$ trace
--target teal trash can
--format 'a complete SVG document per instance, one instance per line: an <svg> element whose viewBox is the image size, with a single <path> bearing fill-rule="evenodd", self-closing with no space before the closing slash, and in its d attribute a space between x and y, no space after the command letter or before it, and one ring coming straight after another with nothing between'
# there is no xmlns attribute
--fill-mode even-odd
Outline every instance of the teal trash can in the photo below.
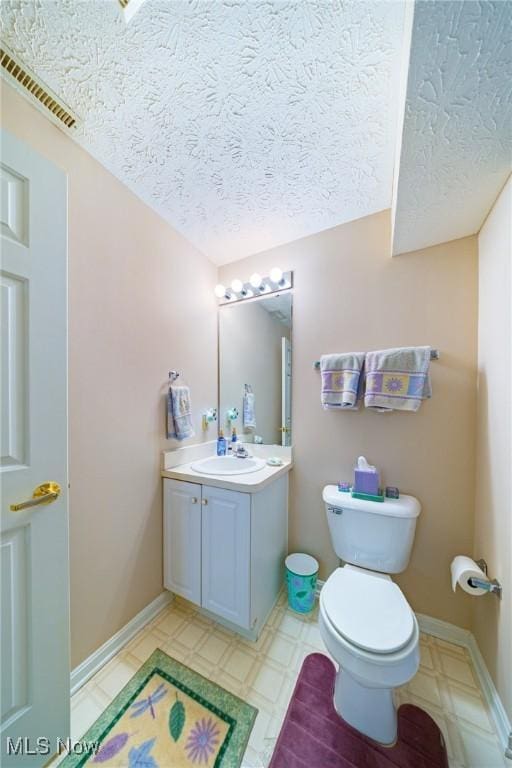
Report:
<svg viewBox="0 0 512 768"><path fill-rule="evenodd" d="M315 600L315 595L319 565L315 558L309 555L302 553L295 553L287 556L285 563L289 606L295 611L299 613L308 613L313 609Z"/></svg>

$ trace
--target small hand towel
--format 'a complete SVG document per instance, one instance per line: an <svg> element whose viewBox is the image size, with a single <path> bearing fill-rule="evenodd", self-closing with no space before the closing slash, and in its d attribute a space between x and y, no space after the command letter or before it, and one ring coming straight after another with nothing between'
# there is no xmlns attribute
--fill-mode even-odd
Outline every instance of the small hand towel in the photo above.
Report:
<svg viewBox="0 0 512 768"><path fill-rule="evenodd" d="M171 385L169 389L167 407L167 439L173 438L181 440L194 436L195 432L192 424L191 411L191 401L189 387L184 385Z"/></svg>
<svg viewBox="0 0 512 768"><path fill-rule="evenodd" d="M245 430L252 430L256 429L255 408L255 402L254 393L246 391L244 395L243 402L243 425Z"/></svg>
<svg viewBox="0 0 512 768"><path fill-rule="evenodd" d="M355 410L359 408L359 398L361 394L362 378L362 370L365 356L363 352L322 355L320 360L321 378L321 403L325 410L336 409Z"/></svg>
<svg viewBox="0 0 512 768"><path fill-rule="evenodd" d="M411 411L418 411L423 400L431 397L431 387L429 373L431 347L424 347L408 347L374 351L367 353L365 361L365 406L380 412L385 412L394 410Z"/></svg>

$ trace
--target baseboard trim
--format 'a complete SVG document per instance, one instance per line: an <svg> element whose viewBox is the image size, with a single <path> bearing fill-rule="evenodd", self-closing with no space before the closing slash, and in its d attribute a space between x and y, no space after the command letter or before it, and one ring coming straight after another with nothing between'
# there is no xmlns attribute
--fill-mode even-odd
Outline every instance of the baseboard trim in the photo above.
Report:
<svg viewBox="0 0 512 768"><path fill-rule="evenodd" d="M70 680L71 695L77 692L81 687L131 640L137 633L172 601L173 596L169 591L164 591L99 648L71 671Z"/></svg>
<svg viewBox="0 0 512 768"><path fill-rule="evenodd" d="M420 630L424 633L463 647L467 649L476 672L480 686L491 714L504 753L507 758L512 758L512 726L484 660L474 636L470 631L449 623L423 614L416 614ZM316 593L318 597L325 582L318 579Z"/></svg>
<svg viewBox="0 0 512 768"><path fill-rule="evenodd" d="M471 635L470 631L459 627L448 622L443 621L417 612L416 616L418 623L421 632L438 638L445 641L468 648Z"/></svg>
<svg viewBox="0 0 512 768"><path fill-rule="evenodd" d="M478 678L485 697L489 706L500 740L507 758L512 758L512 725L504 708L503 704L483 658L473 633L469 633L469 638L468 649L477 673Z"/></svg>
<svg viewBox="0 0 512 768"><path fill-rule="evenodd" d="M504 752L506 757L512 758L512 726L491 676L489 672L474 636L469 630L463 629L452 624L421 614L417 614L420 630L426 634L432 635L446 641L465 647L468 651L477 675L479 683L490 711Z"/></svg>

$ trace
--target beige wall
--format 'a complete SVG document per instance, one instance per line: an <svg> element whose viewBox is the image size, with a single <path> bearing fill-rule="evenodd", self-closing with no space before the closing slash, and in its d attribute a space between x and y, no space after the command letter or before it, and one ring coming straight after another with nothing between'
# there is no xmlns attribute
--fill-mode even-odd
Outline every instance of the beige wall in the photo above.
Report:
<svg viewBox="0 0 512 768"><path fill-rule="evenodd" d="M225 420L226 411L233 406L238 408L240 416L235 425L240 438L251 443L255 434L261 436L265 444L281 444L282 398L282 336L289 338L289 330L261 306L261 302L250 302L245 304L223 306L219 312L219 348L220 422L227 430L230 426ZM243 427L243 395L245 383L251 385L255 398L256 429L245 434Z"/></svg>
<svg viewBox="0 0 512 768"><path fill-rule="evenodd" d="M483 557L488 563L490 576L498 578L504 588L502 601L490 596L473 601L475 636L509 717L512 721L512 508L511 504L512 484L512 420L511 397L512 365L512 324L511 313L512 291L512 237L511 233L512 191L511 177L494 206L479 235L478 407L477 412L477 452L475 534L474 552L476 557Z"/></svg>
<svg viewBox="0 0 512 768"><path fill-rule="evenodd" d="M222 267L219 280L227 285L234 276L245 279L254 271L267 275L273 266L294 270L293 383L293 436L295 467L291 475L290 549L307 551L320 559L323 578L338 564L331 546L321 495L323 485L342 479L350 480L355 458L362 453L381 469L385 484L396 484L404 491L415 495L423 502L414 549L408 570L397 579L415 610L466 627L470 625L471 597L451 591L449 565L454 554L472 551L473 538L476 382L477 268L477 242L474 236L396 258L389 257L390 212L383 212ZM320 379L312 364L323 353L406 345L427 343L441 350L441 360L432 364L433 396L417 413L378 414L370 412L342 413L324 412L320 406Z"/></svg>
<svg viewBox="0 0 512 768"><path fill-rule="evenodd" d="M196 417L196 442L201 440L201 411L216 404L216 304L212 292L217 272L211 263L74 142L7 86L2 87L2 125L68 173L69 185L69 377L71 612L72 664L76 664L101 645L162 591L161 484L159 473L159 452L173 443L164 439L164 384L170 367L180 370L191 387Z"/></svg>

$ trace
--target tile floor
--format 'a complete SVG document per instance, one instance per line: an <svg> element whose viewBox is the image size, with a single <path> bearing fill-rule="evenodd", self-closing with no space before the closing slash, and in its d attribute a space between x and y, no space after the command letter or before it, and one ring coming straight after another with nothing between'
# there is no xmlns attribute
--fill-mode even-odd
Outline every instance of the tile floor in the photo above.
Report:
<svg viewBox="0 0 512 768"><path fill-rule="evenodd" d="M178 598L149 624L72 698L72 738L80 738L138 668L157 647L254 705L259 711L244 760L243 768L264 768L268 765L297 675L305 656L312 652L324 650L317 626L316 612L304 617L290 612L282 593L257 643L247 641L204 617L191 605ZM415 678L398 692L399 703L411 702L428 711L443 731L447 744L451 768L512 768L512 764L503 757L494 729L467 652L464 648L421 635L421 666Z"/></svg>

